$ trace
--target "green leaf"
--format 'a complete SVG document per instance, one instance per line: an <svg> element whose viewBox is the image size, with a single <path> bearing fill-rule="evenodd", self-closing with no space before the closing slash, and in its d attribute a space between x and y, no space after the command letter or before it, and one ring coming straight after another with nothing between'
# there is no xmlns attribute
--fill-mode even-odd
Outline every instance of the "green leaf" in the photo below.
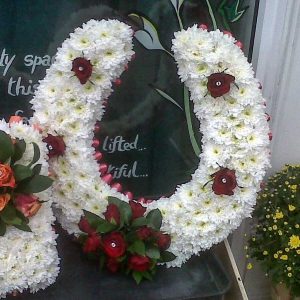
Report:
<svg viewBox="0 0 300 300"><path fill-rule="evenodd" d="M105 220L99 216L91 212L84 210L83 209L84 215L84 216L92 227L97 228L98 225L104 222L105 222Z"/></svg>
<svg viewBox="0 0 300 300"><path fill-rule="evenodd" d="M153 280L151 279L153 279L151 274L147 271L141 273L143 277L151 281Z"/></svg>
<svg viewBox="0 0 300 300"><path fill-rule="evenodd" d="M32 173L36 175L39 175L41 170L42 166L41 164L36 164L32 169Z"/></svg>
<svg viewBox="0 0 300 300"><path fill-rule="evenodd" d="M26 224L23 223L19 225L14 224L14 228L15 227L20 230L27 232L32 232L31 228Z"/></svg>
<svg viewBox="0 0 300 300"><path fill-rule="evenodd" d="M100 257L99 258L99 264L100 270L102 270L104 266L105 262L105 255L101 253Z"/></svg>
<svg viewBox="0 0 300 300"><path fill-rule="evenodd" d="M46 176L40 175L36 175L31 178L22 182L18 185L17 191L20 192L29 194L42 192L43 191L47 189L52 185L53 181L52 179Z"/></svg>
<svg viewBox="0 0 300 300"><path fill-rule="evenodd" d="M16 180L16 182L19 182L23 180L32 176L33 174L32 170L27 166L17 164L12 167L14 172L14 176Z"/></svg>
<svg viewBox="0 0 300 300"><path fill-rule="evenodd" d="M149 222L149 226L156 230L160 230L160 229L162 222L162 215L159 209L154 209L149 212L146 217Z"/></svg>
<svg viewBox="0 0 300 300"><path fill-rule="evenodd" d="M101 222L103 223L98 224L97 228L97 232L102 233L107 233L112 231L117 228L117 226L109 222L105 221Z"/></svg>
<svg viewBox="0 0 300 300"><path fill-rule="evenodd" d="M132 213L130 205L128 203L121 200L115 197L110 197L112 196L108 197L108 202L109 204L113 204L117 206L120 212L120 228L124 226L123 225L124 223L128 225L129 225L132 215Z"/></svg>
<svg viewBox="0 0 300 300"><path fill-rule="evenodd" d="M132 223L132 227L137 227L144 226L148 225L149 221L144 217L140 217L135 219L134 219Z"/></svg>
<svg viewBox="0 0 300 300"><path fill-rule="evenodd" d="M15 207L11 204L5 207L0 214L0 217L3 222L10 225L21 225L23 222L23 220L17 216Z"/></svg>
<svg viewBox="0 0 300 300"><path fill-rule="evenodd" d="M141 281L143 277L141 273L136 271L134 271L133 270L132 275L136 283L139 284Z"/></svg>
<svg viewBox="0 0 300 300"><path fill-rule="evenodd" d="M0 218L0 236L4 236L6 232L6 225Z"/></svg>
<svg viewBox="0 0 300 300"><path fill-rule="evenodd" d="M174 254L168 251L163 251L161 252L161 256L160 260L163 262L168 262L172 261L177 257Z"/></svg>
<svg viewBox="0 0 300 300"><path fill-rule="evenodd" d="M163 91L157 88L153 87L152 87L155 91L165 99L169 101L174 104L183 111L183 108L170 96Z"/></svg>
<svg viewBox="0 0 300 300"><path fill-rule="evenodd" d="M151 50L162 50L168 52L162 45L159 39L158 33L155 27L149 20L142 16L133 13L128 16L132 19L132 20L138 24L142 29L136 31L135 33L135 37L146 49Z"/></svg>
<svg viewBox="0 0 300 300"><path fill-rule="evenodd" d="M156 247L151 247L146 250L146 255L151 258L154 259L159 259L160 257L160 252L158 248Z"/></svg>
<svg viewBox="0 0 300 300"><path fill-rule="evenodd" d="M221 4L219 6L218 10L221 15L226 18L226 20L232 23L237 22L244 14L249 7L250 6L246 6L242 8L239 7L241 1L239 0L227 1L229 0L223 0Z"/></svg>
<svg viewBox="0 0 300 300"><path fill-rule="evenodd" d="M4 163L5 162L14 154L14 147L10 136L3 131L0 131L0 162Z"/></svg>
<svg viewBox="0 0 300 300"><path fill-rule="evenodd" d="M32 142L34 150L34 153L33 158L31 162L28 166L30 167L37 162L40 158L40 150L37 144L33 142Z"/></svg>
<svg viewBox="0 0 300 300"><path fill-rule="evenodd" d="M13 162L17 161L21 159L26 149L26 144L24 140L17 140L15 144L14 145L14 153L12 157L12 162Z"/></svg>
<svg viewBox="0 0 300 300"><path fill-rule="evenodd" d="M140 240L136 240L135 242L128 247L128 251L132 253L134 253L144 256L146 252L145 244L141 241Z"/></svg>
<svg viewBox="0 0 300 300"><path fill-rule="evenodd" d="M177 12L179 11L182 5L185 0L170 0L172 4Z"/></svg>

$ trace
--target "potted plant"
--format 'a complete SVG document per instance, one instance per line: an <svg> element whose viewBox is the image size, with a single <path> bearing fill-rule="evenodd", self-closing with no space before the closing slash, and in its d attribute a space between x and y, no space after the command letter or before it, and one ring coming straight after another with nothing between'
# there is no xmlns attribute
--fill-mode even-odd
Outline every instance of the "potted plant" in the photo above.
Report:
<svg viewBox="0 0 300 300"><path fill-rule="evenodd" d="M300 205L300 165L294 166L290 165L286 165L281 171L270 177L258 196L257 205L254 216L257 218L257 225L249 241L249 256L259 261L267 275L273 283L273 293L274 299L282 300L299 299L300 293L300 213L299 209Z"/></svg>

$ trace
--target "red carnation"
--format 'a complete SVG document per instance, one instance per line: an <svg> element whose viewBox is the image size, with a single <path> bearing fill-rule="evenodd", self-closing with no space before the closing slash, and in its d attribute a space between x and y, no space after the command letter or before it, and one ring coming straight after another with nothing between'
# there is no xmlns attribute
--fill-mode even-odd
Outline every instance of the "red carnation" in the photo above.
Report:
<svg viewBox="0 0 300 300"><path fill-rule="evenodd" d="M157 244L160 250L167 250L170 246L171 242L171 238L170 235L166 234L163 234L162 232L157 232L155 235L157 240Z"/></svg>
<svg viewBox="0 0 300 300"><path fill-rule="evenodd" d="M111 223L113 223L119 225L120 223L120 213L118 207L114 204L109 204L107 207L106 212L105 210L104 215L105 219Z"/></svg>
<svg viewBox="0 0 300 300"><path fill-rule="evenodd" d="M107 268L110 272L115 273L117 272L119 268L119 264L117 260L113 258L108 258L106 265Z"/></svg>
<svg viewBox="0 0 300 300"><path fill-rule="evenodd" d="M149 257L145 256L138 255L134 255L130 257L128 261L128 265L129 269L131 269L135 271L143 272L148 270L150 267L150 261Z"/></svg>
<svg viewBox="0 0 300 300"><path fill-rule="evenodd" d="M91 235L90 235L85 242L84 246L83 247L83 252L88 253L97 251L100 248L101 244L101 239L99 235L95 234Z"/></svg>
<svg viewBox="0 0 300 300"><path fill-rule="evenodd" d="M218 195L228 195L230 196L234 194L233 190L234 190L237 185L236 177L235 175L235 171L231 170L227 168L223 168L217 172L213 175L214 178L212 188L215 194Z"/></svg>
<svg viewBox="0 0 300 300"><path fill-rule="evenodd" d="M139 239L141 240L145 240L147 239L152 235L153 231L151 228L144 226L136 230L136 233Z"/></svg>
<svg viewBox="0 0 300 300"><path fill-rule="evenodd" d="M103 247L104 251L108 256L112 258L116 258L121 256L125 253L126 249L126 243L123 236L120 232L113 232L108 234L103 237Z"/></svg>
<svg viewBox="0 0 300 300"><path fill-rule="evenodd" d="M63 138L59 136L54 136L50 134L45 138L43 140L46 144L47 142L47 147L49 151L48 155L50 159L51 158L57 156L63 155L65 151L66 147Z"/></svg>
<svg viewBox="0 0 300 300"><path fill-rule="evenodd" d="M230 90L230 84L235 81L235 77L231 75L224 73L213 73L215 74L211 74L208 78L207 87L212 97L216 98L221 96L229 92Z"/></svg>
<svg viewBox="0 0 300 300"><path fill-rule="evenodd" d="M130 205L132 212L132 218L133 220L137 218L142 217L146 211L146 208L141 205L141 204L131 200L130 199L129 204Z"/></svg>
<svg viewBox="0 0 300 300"><path fill-rule="evenodd" d="M90 235L94 234L96 232L94 228L92 228L87 219L83 217L80 221L78 225L79 229L84 232Z"/></svg>
<svg viewBox="0 0 300 300"><path fill-rule="evenodd" d="M82 57L78 57L74 59L72 63L72 69L71 69L75 74L75 75L79 80L81 84L85 84L89 79L91 76L93 67L89 60L86 59Z"/></svg>

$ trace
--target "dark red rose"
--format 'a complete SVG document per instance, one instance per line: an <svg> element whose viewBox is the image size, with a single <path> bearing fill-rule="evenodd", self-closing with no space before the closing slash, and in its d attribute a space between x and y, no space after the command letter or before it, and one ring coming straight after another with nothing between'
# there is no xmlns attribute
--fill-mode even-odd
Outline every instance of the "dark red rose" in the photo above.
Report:
<svg viewBox="0 0 300 300"><path fill-rule="evenodd" d="M103 237L103 247L104 251L108 256L112 258L116 258L121 256L125 253L126 249L126 243L123 236L120 232L113 232L108 234Z"/></svg>
<svg viewBox="0 0 300 300"><path fill-rule="evenodd" d="M63 138L60 136L54 136L50 134L45 138L43 140L46 144L47 142L47 147L49 152L48 154L49 158L56 157L54 156L59 156L64 154L66 147Z"/></svg>
<svg viewBox="0 0 300 300"><path fill-rule="evenodd" d="M113 258L108 258L106 265L107 268L110 272L115 273L117 272L119 268L119 264L117 260Z"/></svg>
<svg viewBox="0 0 300 300"><path fill-rule="evenodd" d="M216 98L221 96L229 92L230 90L230 84L235 81L235 77L231 75L224 73L213 73L215 74L211 74L208 78L207 87L212 97Z"/></svg>
<svg viewBox="0 0 300 300"><path fill-rule="evenodd" d="M164 234L161 232L157 232L155 235L157 244L160 250L167 250L170 246L171 242L171 238L170 235L166 234Z"/></svg>
<svg viewBox="0 0 300 300"><path fill-rule="evenodd" d="M112 223L119 225L120 223L120 213L118 207L114 204L109 204L107 207L106 211L104 212L104 216L106 220Z"/></svg>
<svg viewBox="0 0 300 300"><path fill-rule="evenodd" d="M143 216L146 210L146 208L141 205L142 204L136 202L132 200L130 200L129 203L130 206L132 211L132 219L135 219Z"/></svg>
<svg viewBox="0 0 300 300"><path fill-rule="evenodd" d="M153 230L151 228L144 226L136 230L136 233L139 239L141 240L145 240L149 238L153 233Z"/></svg>
<svg viewBox="0 0 300 300"><path fill-rule="evenodd" d="M75 75L79 80L81 84L85 84L89 79L91 76L93 67L90 61L82 57L78 57L74 59L72 63L72 69L71 69L75 74Z"/></svg>
<svg viewBox="0 0 300 300"><path fill-rule="evenodd" d="M134 255L130 257L128 261L128 265L129 269L133 269L131 270L142 272L147 271L150 267L150 258L146 256L136 255Z"/></svg>
<svg viewBox="0 0 300 300"><path fill-rule="evenodd" d="M80 221L78 225L79 229L84 232L90 235L94 234L95 232L96 234L96 230L93 228L92 228L87 219L83 217Z"/></svg>
<svg viewBox="0 0 300 300"><path fill-rule="evenodd" d="M95 234L91 235L90 235L85 242L84 246L83 247L83 252L86 253L94 252L98 250L100 248L101 244L101 239L99 235Z"/></svg>
<svg viewBox="0 0 300 300"><path fill-rule="evenodd" d="M212 189L216 195L228 195L230 196L234 194L233 190L234 190L237 185L236 177L235 175L235 171L231 170L227 168L222 168L212 176L214 177L213 182Z"/></svg>

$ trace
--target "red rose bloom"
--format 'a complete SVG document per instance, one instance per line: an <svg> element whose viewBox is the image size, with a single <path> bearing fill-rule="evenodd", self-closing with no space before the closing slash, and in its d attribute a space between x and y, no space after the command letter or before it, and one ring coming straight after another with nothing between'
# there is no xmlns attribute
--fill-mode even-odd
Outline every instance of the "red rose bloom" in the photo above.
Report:
<svg viewBox="0 0 300 300"><path fill-rule="evenodd" d="M106 212L105 210L104 215L105 219L111 223L113 223L119 225L120 223L120 213L118 207L114 204L109 204L107 207Z"/></svg>
<svg viewBox="0 0 300 300"><path fill-rule="evenodd" d="M72 67L71 72L72 70L75 74L75 75L79 80L81 84L85 84L89 79L92 73L92 69L93 67L89 60L86 59L82 57L78 57L74 59L72 63Z"/></svg>
<svg viewBox="0 0 300 300"><path fill-rule="evenodd" d="M9 187L14 188L16 184L15 183L15 179L13 175L13 172L10 166L9 165L1 164L0 165L0 187Z"/></svg>
<svg viewBox="0 0 300 300"><path fill-rule="evenodd" d="M169 248L171 243L171 239L170 235L166 234L164 234L161 232L157 232L155 235L157 240L157 244L160 250L165 250Z"/></svg>
<svg viewBox="0 0 300 300"><path fill-rule="evenodd" d="M48 154L49 158L51 158L57 156L63 155L65 151L66 147L62 137L58 136L54 136L50 134L45 138L43 140L46 144L47 142L47 147L49 152Z"/></svg>
<svg viewBox="0 0 300 300"><path fill-rule="evenodd" d="M136 255L134 255L130 257L128 261L128 265L129 269L133 269L131 270L142 272L147 271L150 267L150 258L146 256Z"/></svg>
<svg viewBox="0 0 300 300"><path fill-rule="evenodd" d="M117 272L119 268L119 264L117 260L113 258L108 258L106 265L107 268L110 272L115 273Z"/></svg>
<svg viewBox="0 0 300 300"><path fill-rule="evenodd" d="M237 185L236 177L235 175L235 171L231 170L227 168L223 168L217 172L213 175L214 178L212 188L215 194L218 195L228 195L230 196L234 194L233 190L234 190Z"/></svg>
<svg viewBox="0 0 300 300"><path fill-rule="evenodd" d="M91 226L86 218L82 217L78 225L79 229L84 232L90 235L94 234L95 233L96 233L95 229L91 227Z"/></svg>
<svg viewBox="0 0 300 300"><path fill-rule="evenodd" d="M98 250L100 248L101 244L101 239L99 235L95 234L91 235L90 235L85 242L84 246L83 247L83 252L86 253L94 252Z"/></svg>
<svg viewBox="0 0 300 300"><path fill-rule="evenodd" d="M144 226L136 230L136 233L139 239L141 240L145 240L147 239L152 235L153 231L151 228Z"/></svg>
<svg viewBox="0 0 300 300"><path fill-rule="evenodd" d="M235 77L231 75L224 73L213 73L215 74L211 74L208 78L207 87L212 97L216 98L221 96L229 92L230 90L230 84L235 81Z"/></svg>
<svg viewBox="0 0 300 300"><path fill-rule="evenodd" d="M108 256L112 258L116 258L121 256L125 253L126 249L126 243L124 239L122 234L119 232L113 232L108 234L103 237L103 247L104 251Z"/></svg>
<svg viewBox="0 0 300 300"><path fill-rule="evenodd" d="M136 219L137 218L142 217L146 211L146 208L141 205L141 204L131 200L130 199L129 204L130 205L132 212L132 220Z"/></svg>

